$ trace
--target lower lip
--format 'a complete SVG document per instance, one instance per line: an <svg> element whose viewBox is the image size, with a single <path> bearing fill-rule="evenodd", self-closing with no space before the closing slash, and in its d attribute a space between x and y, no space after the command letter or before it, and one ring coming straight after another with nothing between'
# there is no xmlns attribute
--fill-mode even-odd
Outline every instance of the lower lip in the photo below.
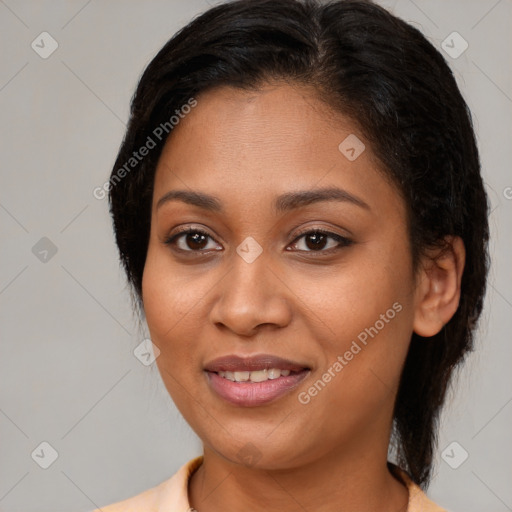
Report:
<svg viewBox="0 0 512 512"><path fill-rule="evenodd" d="M258 383L246 382L237 382L226 379L213 372L206 371L209 384L214 391L221 397L232 404L245 407L251 407L263 405L283 396L298 386L301 381L308 375L309 370L303 370L303 371Z"/></svg>

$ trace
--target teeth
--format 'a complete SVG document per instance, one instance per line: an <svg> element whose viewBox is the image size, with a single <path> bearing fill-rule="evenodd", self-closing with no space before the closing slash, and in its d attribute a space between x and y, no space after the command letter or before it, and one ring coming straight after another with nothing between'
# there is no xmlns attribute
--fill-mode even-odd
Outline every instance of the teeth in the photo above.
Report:
<svg viewBox="0 0 512 512"><path fill-rule="evenodd" d="M252 371L250 374L250 378L251 382L262 382L268 380L268 372L265 368L265 370L257 371Z"/></svg>
<svg viewBox="0 0 512 512"><path fill-rule="evenodd" d="M241 382L245 382L249 381L254 382L263 382L267 380L271 380L279 378L281 376L287 376L291 374L290 370L282 370L274 368L270 369L266 369L254 371L237 371L233 372L227 371L219 371L218 375L231 381Z"/></svg>
<svg viewBox="0 0 512 512"><path fill-rule="evenodd" d="M281 373L281 370L277 369L269 369L268 372L268 378L272 380L277 378L280 377Z"/></svg>

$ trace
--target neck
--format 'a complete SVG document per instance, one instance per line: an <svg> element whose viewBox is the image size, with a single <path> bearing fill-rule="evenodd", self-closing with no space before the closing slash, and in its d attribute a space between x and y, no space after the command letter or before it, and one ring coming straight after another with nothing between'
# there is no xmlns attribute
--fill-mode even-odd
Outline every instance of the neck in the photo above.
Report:
<svg viewBox="0 0 512 512"><path fill-rule="evenodd" d="M258 510L288 512L300 510L314 510L318 512L330 512L370 510L374 512L407 512L408 492L405 486L392 475L387 466L387 449L377 457L373 446L366 450L354 449L362 445L356 443L334 450L305 464L281 469L265 469L244 466L226 459L205 447L203 463L191 477L189 485L189 497L191 506L198 512L218 512L228 510Z"/></svg>

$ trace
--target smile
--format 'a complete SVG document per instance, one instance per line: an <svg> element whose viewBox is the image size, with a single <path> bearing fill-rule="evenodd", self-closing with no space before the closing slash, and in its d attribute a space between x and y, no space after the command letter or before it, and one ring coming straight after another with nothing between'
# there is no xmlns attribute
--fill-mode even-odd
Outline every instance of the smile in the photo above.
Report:
<svg viewBox="0 0 512 512"><path fill-rule="evenodd" d="M275 380L282 376L289 376L292 371L273 368L271 369L265 369L253 371L218 371L218 375L228 380L235 382L263 382L269 380Z"/></svg>
<svg viewBox="0 0 512 512"><path fill-rule="evenodd" d="M262 406L274 402L292 392L310 373L309 369L296 371L273 369L265 370L233 372L226 371L212 372L206 371L207 379L210 388L216 396L233 405L244 407L253 407Z"/></svg>
<svg viewBox="0 0 512 512"><path fill-rule="evenodd" d="M208 384L215 396L233 405L248 407L262 406L278 399L289 393L301 383L311 372L310 367L302 362L288 360L272 354L259 354L250 356L232 354L219 357L207 363L203 369Z"/></svg>

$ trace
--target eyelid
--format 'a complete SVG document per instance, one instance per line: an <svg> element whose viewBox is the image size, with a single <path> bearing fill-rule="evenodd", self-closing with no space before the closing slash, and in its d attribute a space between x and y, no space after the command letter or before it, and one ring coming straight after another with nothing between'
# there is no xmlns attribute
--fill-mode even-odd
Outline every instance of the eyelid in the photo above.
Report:
<svg viewBox="0 0 512 512"><path fill-rule="evenodd" d="M293 241L294 241L299 237L312 232L319 232L329 236L336 236L345 239L350 239L352 235L344 235L337 233L333 231L329 228L317 226L308 226L301 229L295 233L295 237Z"/></svg>

